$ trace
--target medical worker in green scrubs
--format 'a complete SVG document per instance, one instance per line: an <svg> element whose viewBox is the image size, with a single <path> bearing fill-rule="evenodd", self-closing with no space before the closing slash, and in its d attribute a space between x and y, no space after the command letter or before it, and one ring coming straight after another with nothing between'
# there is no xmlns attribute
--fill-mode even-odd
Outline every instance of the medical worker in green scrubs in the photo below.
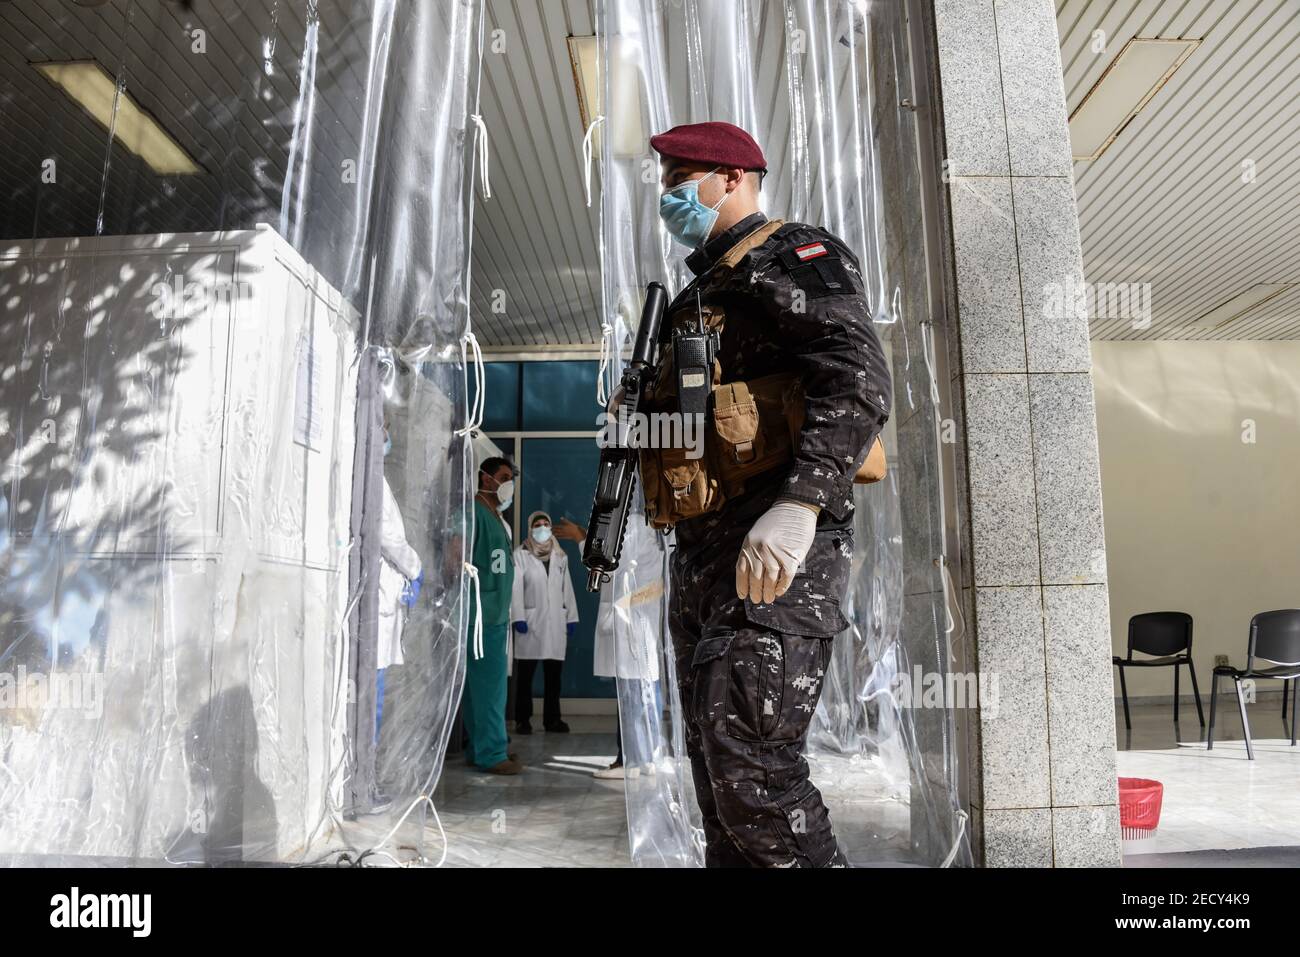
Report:
<svg viewBox="0 0 1300 957"><path fill-rule="evenodd" d="M507 647L510 608L514 575L513 550L508 527L501 515L513 499L513 467L508 460L496 456L483 460L478 473L478 488L474 506L475 520L472 561L477 570L482 604L482 658L477 658L473 638L474 608L471 588L471 612L463 711L469 742L466 752L469 763L490 773L517 775L523 767L508 751L505 719L508 662Z"/></svg>

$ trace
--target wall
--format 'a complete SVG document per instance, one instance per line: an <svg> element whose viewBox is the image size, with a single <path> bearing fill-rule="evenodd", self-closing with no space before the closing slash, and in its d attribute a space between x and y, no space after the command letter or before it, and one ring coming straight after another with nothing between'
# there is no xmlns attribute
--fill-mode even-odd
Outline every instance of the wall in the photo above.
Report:
<svg viewBox="0 0 1300 957"><path fill-rule="evenodd" d="M948 206L951 215L949 316L954 390L961 398L958 467L967 539L961 584L979 672L998 680L998 708L982 712L969 760L980 784L972 802L973 825L988 866L1117 866L1121 863L1105 556L1087 320L1081 312L1045 319L1044 301L1052 285L1083 280L1055 11L1051 0L934 0Z"/></svg>
<svg viewBox="0 0 1300 957"><path fill-rule="evenodd" d="M1125 654L1129 616L1145 611L1178 610L1193 615L1194 662L1206 709L1214 654L1225 654L1242 667L1250 617L1259 611L1300 606L1300 480L1300 428L1300 342L1266 341L1099 341L1092 344L1101 458L1107 554L1110 576L1111 634L1115 654ZM1168 669L1128 671L1129 696L1172 695L1173 676ZM1185 671L1180 691L1191 694ZM1280 691L1276 681L1258 690Z"/></svg>

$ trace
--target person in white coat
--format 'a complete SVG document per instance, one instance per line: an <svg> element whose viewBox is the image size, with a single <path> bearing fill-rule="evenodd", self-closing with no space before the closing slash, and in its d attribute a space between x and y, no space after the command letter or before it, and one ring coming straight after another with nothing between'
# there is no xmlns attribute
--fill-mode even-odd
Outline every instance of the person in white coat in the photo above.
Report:
<svg viewBox="0 0 1300 957"><path fill-rule="evenodd" d="M604 779L637 778L642 772L655 774L655 756L663 738L661 720L663 701L659 683L663 636L668 633L664 619L667 575L666 538L647 526L640 511L630 513L619 568L601 588L594 643L593 668L594 676L616 678L616 731L617 757L610 766L597 770L593 776ZM586 540L583 529L565 517L556 525L555 536L582 546Z"/></svg>
<svg viewBox="0 0 1300 957"><path fill-rule="evenodd" d="M640 514L631 514L620 563L610 582L602 586L594 650L593 674L616 678L619 721L615 731L619 752L613 764L596 772L598 778L636 778L640 772L654 773L656 749L662 738L661 722L662 702L659 692L661 641L666 632L665 613L666 553L663 537L645 524Z"/></svg>
<svg viewBox="0 0 1300 957"><path fill-rule="evenodd" d="M379 579L377 671L376 741L382 717L384 690L384 671L389 667L403 664L402 633L409 610L414 605L423 581L422 563L418 554L408 543L401 511L386 478L382 482L381 538L381 563ZM391 439L385 434L385 456L391 449Z"/></svg>
<svg viewBox="0 0 1300 957"><path fill-rule="evenodd" d="M537 511L528 516L527 533L515 554L516 570L512 594L511 619L514 624L514 650L516 693L515 710L516 734L531 734L533 679L538 661L543 663L544 694L543 725L548 732L568 732L569 728L560 715L560 684L568 637L572 634L578 621L576 601L566 555L553 538L551 518L546 512Z"/></svg>

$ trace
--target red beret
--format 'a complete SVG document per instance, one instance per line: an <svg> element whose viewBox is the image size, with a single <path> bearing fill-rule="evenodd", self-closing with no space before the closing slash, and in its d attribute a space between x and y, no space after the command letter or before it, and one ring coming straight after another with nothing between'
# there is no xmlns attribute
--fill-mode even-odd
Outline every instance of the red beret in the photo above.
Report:
<svg viewBox="0 0 1300 957"><path fill-rule="evenodd" d="M727 122L711 121L694 124L680 125L651 138L650 144L661 156L715 165L726 168L766 171L766 160L758 144L748 132Z"/></svg>

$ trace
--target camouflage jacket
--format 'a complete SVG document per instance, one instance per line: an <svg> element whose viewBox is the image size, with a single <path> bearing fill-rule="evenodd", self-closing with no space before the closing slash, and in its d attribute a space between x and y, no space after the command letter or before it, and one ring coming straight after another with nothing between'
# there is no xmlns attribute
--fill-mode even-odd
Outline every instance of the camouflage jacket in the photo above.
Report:
<svg viewBox="0 0 1300 957"><path fill-rule="evenodd" d="M889 416L892 390L890 371L872 320L857 259L842 241L819 227L789 222L727 269L726 254L768 220L756 212L691 254L686 263L697 277L678 294L665 313L665 336L676 325L696 322L697 313L725 315L718 356L723 382L742 381L777 373L795 373L803 380L806 413L800 448L791 468L761 483L751 483L743 497L786 498L821 506L823 524L846 524L852 513L853 477ZM743 511L740 502L727 502L722 512ZM691 537L687 528L679 526L678 542Z"/></svg>

